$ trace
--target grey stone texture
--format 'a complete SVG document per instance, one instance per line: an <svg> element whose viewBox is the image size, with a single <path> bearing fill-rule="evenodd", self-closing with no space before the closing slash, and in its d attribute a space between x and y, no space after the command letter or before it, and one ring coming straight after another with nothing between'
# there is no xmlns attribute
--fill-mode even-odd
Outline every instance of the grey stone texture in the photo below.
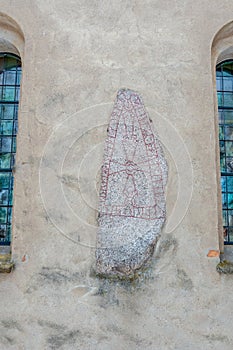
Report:
<svg viewBox="0 0 233 350"><path fill-rule="evenodd" d="M167 164L159 141L152 128L151 122L139 94L129 89L122 89L118 91L108 127L108 133L105 143L103 165L102 164L99 209L99 229L97 233L96 267L98 274L107 275L129 276L145 264L152 254L166 216L165 193L165 187L167 179Z"/></svg>
<svg viewBox="0 0 233 350"><path fill-rule="evenodd" d="M212 47L215 36L225 25L233 20L233 0L170 0L126 1L55 0L0 0L0 42L2 50L14 50L21 54L23 65L15 182L12 257L16 267L10 274L0 274L0 350L39 350L44 349L73 350L142 350L233 350L233 303L232 299L233 275L219 274L215 269L220 259L206 257L210 249L218 250L221 225L220 189L218 176L217 105L215 90L215 63L221 52L232 46L232 29L219 36ZM101 166L103 159L103 144L116 93L122 86L140 92L162 143L169 169L166 195L167 219L149 266L134 281L115 281L97 278L94 269Z"/></svg>

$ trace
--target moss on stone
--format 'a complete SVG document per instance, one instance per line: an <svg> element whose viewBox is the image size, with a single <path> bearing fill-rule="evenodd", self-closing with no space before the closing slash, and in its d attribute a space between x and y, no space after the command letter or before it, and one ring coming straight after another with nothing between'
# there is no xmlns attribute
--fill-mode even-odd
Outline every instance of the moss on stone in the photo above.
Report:
<svg viewBox="0 0 233 350"><path fill-rule="evenodd" d="M218 272L228 274L233 274L233 262L231 262L227 260L224 260L222 261L218 264L216 268Z"/></svg>
<svg viewBox="0 0 233 350"><path fill-rule="evenodd" d="M151 259L149 259L145 264L138 269L135 270L131 273L125 274L118 271L107 273L105 274L96 272L94 273L96 277L97 277L100 279L106 279L113 282L128 283L132 284L139 281L141 277L144 277L151 265Z"/></svg>
<svg viewBox="0 0 233 350"><path fill-rule="evenodd" d="M128 275L114 274L110 274L96 273L96 276L101 279L107 279L113 281L125 281L132 282L138 278L140 274L136 272L135 273Z"/></svg>
<svg viewBox="0 0 233 350"><path fill-rule="evenodd" d="M11 259L11 254L4 254L0 255L0 273L10 273L14 267L14 263Z"/></svg>
<svg viewBox="0 0 233 350"><path fill-rule="evenodd" d="M0 262L10 261L11 259L11 254L10 253L8 254L0 254Z"/></svg>

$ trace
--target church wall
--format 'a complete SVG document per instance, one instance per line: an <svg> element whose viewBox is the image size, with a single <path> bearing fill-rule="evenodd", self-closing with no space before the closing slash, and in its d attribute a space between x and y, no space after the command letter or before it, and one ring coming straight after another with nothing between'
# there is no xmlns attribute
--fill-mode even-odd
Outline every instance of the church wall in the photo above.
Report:
<svg viewBox="0 0 233 350"><path fill-rule="evenodd" d="M15 180L12 258L16 264L11 274L0 274L0 349L163 349L233 349L231 292L233 288L232 276L217 273L216 268L220 257L207 257L209 250L219 250L219 231L222 225L219 218L218 149L216 135L216 103L211 46L216 33L232 19L233 5L231 1L164 1L150 0L145 2L135 1L33 1L13 0L9 2L0 0L0 11L15 21L23 34L23 41L14 37L12 43L21 55L23 67ZM168 164L168 181L166 189L167 218L153 256L147 267L133 280L114 280L97 277L95 271L95 251L101 166L103 158L103 144L107 134L107 126L119 88L129 88L140 94L162 144ZM0 34L4 40L4 29Z"/></svg>

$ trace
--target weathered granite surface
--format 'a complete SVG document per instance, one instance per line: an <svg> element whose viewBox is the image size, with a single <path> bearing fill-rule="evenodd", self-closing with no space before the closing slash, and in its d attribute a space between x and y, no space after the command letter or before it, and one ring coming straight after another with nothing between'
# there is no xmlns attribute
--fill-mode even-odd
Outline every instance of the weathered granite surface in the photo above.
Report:
<svg viewBox="0 0 233 350"><path fill-rule="evenodd" d="M99 225L96 254L98 274L131 274L145 263L151 255L165 219L166 212L164 188L167 180L167 164L158 138L152 128L152 123L147 113L139 94L131 90L123 89L118 91L117 97L110 120L107 137L105 145L100 194L99 211Z"/></svg>

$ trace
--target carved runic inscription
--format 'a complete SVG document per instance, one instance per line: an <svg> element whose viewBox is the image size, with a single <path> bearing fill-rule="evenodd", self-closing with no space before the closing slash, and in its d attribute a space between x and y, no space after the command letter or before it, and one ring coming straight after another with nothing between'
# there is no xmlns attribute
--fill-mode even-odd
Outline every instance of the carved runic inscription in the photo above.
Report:
<svg viewBox="0 0 233 350"><path fill-rule="evenodd" d="M135 91L123 89L118 91L117 97L110 120L107 137L105 144L99 204L99 227L97 235L97 245L96 254L97 272L103 274L118 274L129 275L142 266L152 253L166 216L165 197L164 189L167 177L167 166L159 140L153 131L151 122L140 97Z"/></svg>

